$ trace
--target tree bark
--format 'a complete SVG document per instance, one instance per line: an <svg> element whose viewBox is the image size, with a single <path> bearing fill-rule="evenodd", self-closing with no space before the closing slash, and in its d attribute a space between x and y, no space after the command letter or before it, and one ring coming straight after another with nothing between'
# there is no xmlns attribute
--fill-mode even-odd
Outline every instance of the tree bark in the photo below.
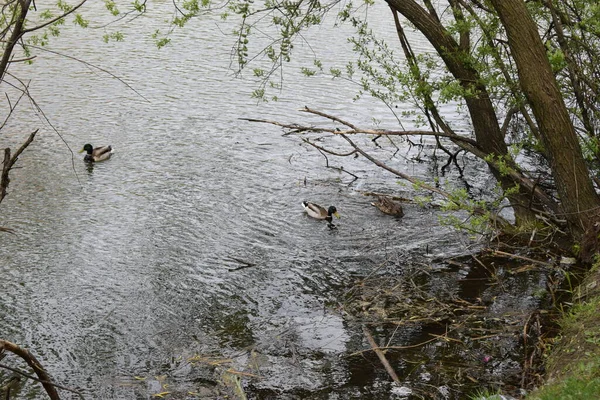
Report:
<svg viewBox="0 0 600 400"><path fill-rule="evenodd" d="M22 34L24 22L32 0L17 0L15 7L19 8L15 23L13 27L12 33L9 39L6 43L4 51L0 60L0 81L3 80L8 64L14 48L17 42L20 38Z"/></svg>
<svg viewBox="0 0 600 400"><path fill-rule="evenodd" d="M466 92L471 94L463 97L469 110L478 147L486 153L509 161L508 150L490 97L477 72L468 62L470 55L456 41L436 17L432 15L413 0L386 0L388 4L406 18L428 39L442 59L450 72L459 81ZM536 218L530 208L532 194L522 187L520 192L509 196L509 200L514 211L517 224L532 221ZM515 183L510 177L504 176L496 169L490 166L493 175L500 183L504 190L514 187Z"/></svg>
<svg viewBox="0 0 600 400"><path fill-rule="evenodd" d="M590 222L595 222L599 214L600 200L595 191L586 165L576 133L552 70L536 25L528 11L523 0L490 0L506 31L510 48L517 67L521 87L525 94L538 124L542 143L547 153L561 202L562 210L575 240L580 239L584 231L589 228Z"/></svg>

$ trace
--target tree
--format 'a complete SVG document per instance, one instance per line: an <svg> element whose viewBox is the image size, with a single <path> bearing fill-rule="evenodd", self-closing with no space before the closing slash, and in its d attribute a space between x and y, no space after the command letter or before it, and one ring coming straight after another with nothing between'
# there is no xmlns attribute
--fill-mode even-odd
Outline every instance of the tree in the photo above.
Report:
<svg viewBox="0 0 600 400"><path fill-rule="evenodd" d="M521 86L537 122L539 133L549 161L559 195L562 211L574 236L579 237L597 221L600 208L600 199L594 189L573 125L546 54L546 50L540 38L536 25L522 0L490 0L506 31L510 48L517 67Z"/></svg>

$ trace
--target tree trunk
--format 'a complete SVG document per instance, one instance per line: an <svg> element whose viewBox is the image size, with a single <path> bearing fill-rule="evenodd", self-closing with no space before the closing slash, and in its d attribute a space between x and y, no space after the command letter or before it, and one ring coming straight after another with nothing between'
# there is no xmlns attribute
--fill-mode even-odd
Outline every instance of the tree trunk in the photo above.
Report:
<svg viewBox="0 0 600 400"><path fill-rule="evenodd" d="M510 48L517 67L521 86L528 100L539 127L542 142L548 156L560 199L562 210L575 240L579 240L582 234L598 216L600 207L600 200L595 191L582 155L580 144L549 62L535 22L530 15L523 0L490 0L506 31Z"/></svg>
<svg viewBox="0 0 600 400"><path fill-rule="evenodd" d="M435 16L429 13L413 0L386 0L388 4L411 22L429 41L443 60L449 70L470 95L463 97L469 110L478 147L486 153L509 161L507 147L496 115L495 110L485 86L482 84L477 71L468 64L469 56L466 50L461 47ZM521 187L521 191L509 196L509 200L514 211L517 225L534 220L535 216L530 207L532 197L531 193ZM513 187L515 183L511 178L504 176L494 168L491 168L492 174L499 181L504 191Z"/></svg>
<svg viewBox="0 0 600 400"><path fill-rule="evenodd" d="M13 50L22 33L24 22L32 0L20 0L13 5L17 10L14 11L16 15L15 21L11 35L5 46L4 52L0 60L0 81L3 80Z"/></svg>

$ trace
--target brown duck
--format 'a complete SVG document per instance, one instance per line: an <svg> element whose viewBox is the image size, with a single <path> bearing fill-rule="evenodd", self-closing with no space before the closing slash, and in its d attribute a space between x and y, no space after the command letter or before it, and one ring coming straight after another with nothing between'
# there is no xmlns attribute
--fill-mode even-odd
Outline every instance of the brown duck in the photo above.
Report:
<svg viewBox="0 0 600 400"><path fill-rule="evenodd" d="M398 202L394 201L389 198L385 196L378 196L377 202L370 203L377 208L382 212L389 215L400 217L404 216L404 212L402 206Z"/></svg>

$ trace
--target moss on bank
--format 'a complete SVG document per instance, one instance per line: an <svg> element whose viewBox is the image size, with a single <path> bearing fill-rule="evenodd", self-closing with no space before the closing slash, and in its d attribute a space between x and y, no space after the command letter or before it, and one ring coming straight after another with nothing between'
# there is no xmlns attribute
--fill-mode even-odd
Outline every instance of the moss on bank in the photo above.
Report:
<svg viewBox="0 0 600 400"><path fill-rule="evenodd" d="M555 343L546 363L547 381L545 385L528 396L527 400L582 399L595 399L600 398L600 273L596 267L574 294L575 305L560 321L561 332Z"/></svg>

